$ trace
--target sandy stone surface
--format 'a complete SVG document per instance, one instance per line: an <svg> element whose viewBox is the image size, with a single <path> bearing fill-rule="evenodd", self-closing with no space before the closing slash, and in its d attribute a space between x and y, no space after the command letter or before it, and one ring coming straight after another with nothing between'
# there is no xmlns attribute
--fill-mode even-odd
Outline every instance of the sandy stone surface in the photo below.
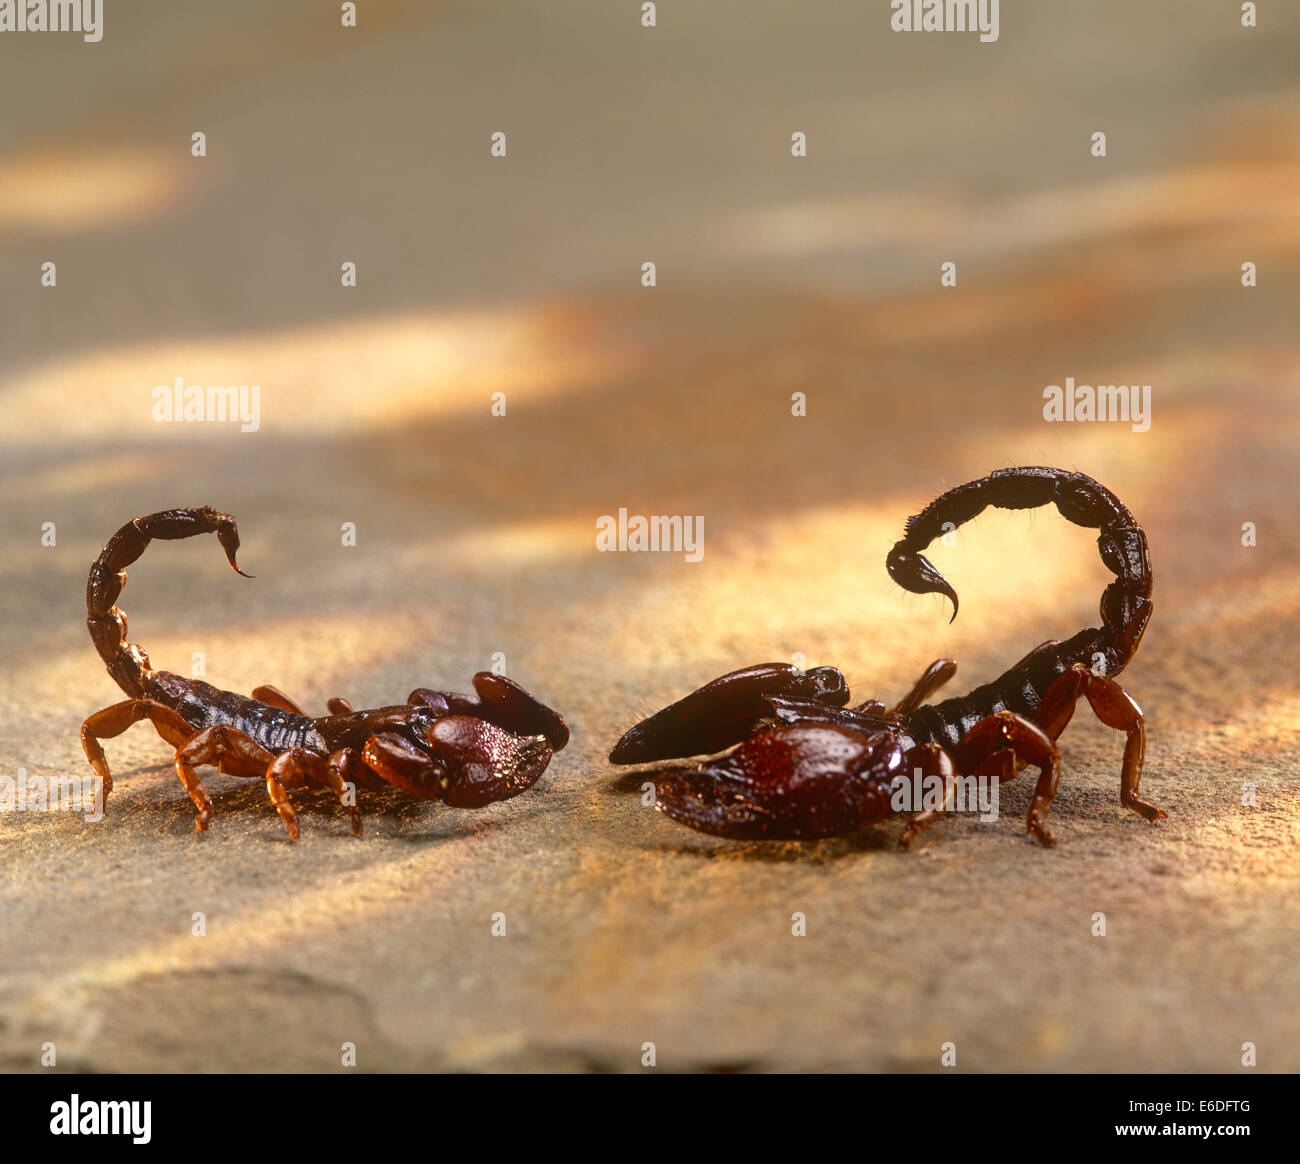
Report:
<svg viewBox="0 0 1300 1164"><path fill-rule="evenodd" d="M204 772L217 812L203 839L163 742L142 725L105 745L118 783L100 824L66 812L0 813L0 1067L27 1072L53 1041L60 1069L106 1071L334 1071L349 1041L363 1070L636 1071L650 1041L660 1070L934 1070L946 1041L966 1071L1234 1071L1251 1041L1264 1071L1300 1070L1300 780L1296 765L1300 367L1300 114L1293 86L1297 21L1247 46L1204 5L1152 4L1122 32L1124 4L1094 4L1078 29L1027 16L995 46L899 44L853 23L854 4L815 4L801 42L788 14L759 29L721 4L651 46L606 18L371 2L382 19L350 45L309 27L307 4L233 5L231 24L197 30L125 11L75 83L0 135L0 231L6 328L0 367L2 773L54 779L85 770L77 730L84 716L120 698L84 634L84 573L105 538L128 518L167 506L209 503L239 516L248 582L231 574L212 538L151 546L120 601L155 664L242 691L269 681L315 710L342 694L359 707L401 701L415 685L460 690L501 651L510 674L566 715L574 737L533 792L478 812L363 792L365 836L355 840L328 794L296 792L303 837L292 844L260 783ZM1093 624L1106 575L1090 536L1050 512L985 514L933 557L962 595L961 616L893 587L883 561L906 516L950 486L1015 463L1085 470L1122 496L1149 533L1156 614L1124 681L1149 718L1145 794L1170 814L1152 827L1117 802L1122 739L1081 710L1065 737L1052 852L1023 836L1029 778L1005 786L999 822L947 819L903 853L896 820L818 844L738 844L690 833L641 804L641 781L604 758L627 725L724 671L771 659L840 666L859 698L896 699L934 657L956 657L964 689L993 677L1037 643ZM1064 379L1152 384L1152 427L1043 423L1041 390ZM150 390L179 376L192 383L259 383L261 427L153 422ZM705 556L596 553L595 519L618 511L704 516ZM826 153L791 171L790 125L819 126ZM1122 145L1097 164L1080 144L1099 120ZM1058 77L1098 76L1112 79L1086 108ZM509 172L491 170L486 134L510 128ZM73 100L126 69L133 72L94 108ZM197 170L187 153L193 127L207 128L212 153ZM38 62L22 60L0 87L38 84ZM32 271L57 257L59 287L41 290ZM72 69L71 50L45 45L48 69ZM956 257L959 287L938 287L938 263ZM358 289L337 286L343 259L360 263ZM636 282L647 256L661 265L653 292ZM1259 287L1239 286L1244 260L1259 263Z"/></svg>

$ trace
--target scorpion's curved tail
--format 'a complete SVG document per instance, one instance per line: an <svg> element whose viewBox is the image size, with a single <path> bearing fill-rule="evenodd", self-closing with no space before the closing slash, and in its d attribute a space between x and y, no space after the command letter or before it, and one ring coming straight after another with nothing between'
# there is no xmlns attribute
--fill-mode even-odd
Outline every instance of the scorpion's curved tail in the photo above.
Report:
<svg viewBox="0 0 1300 1164"><path fill-rule="evenodd" d="M988 506L1009 509L1035 508L1051 503L1072 523L1100 530L1098 544L1103 563L1117 576L1100 597L1101 628L1086 629L1065 642L1045 644L995 681L960 698L921 709L908 718L910 726L941 743L940 718L946 736L960 730L960 722L1002 708L1026 714L1034 710L1051 680L1077 662L1113 676L1124 668L1136 650L1152 611L1152 575L1146 535L1123 503L1101 484L1085 475L1043 466L999 469L986 477L951 489L906 522L905 535L888 554L887 569L896 583L915 593L942 593L952 600L956 619L958 594L920 552L936 538L973 519Z"/></svg>
<svg viewBox="0 0 1300 1164"><path fill-rule="evenodd" d="M115 604L127 580L125 567L135 562L153 539L175 540L215 532L233 569L248 578L235 562L239 539L235 518L206 506L161 511L129 522L115 533L91 567L87 583L87 623L91 638L110 675L129 696L140 698L151 670L148 657L142 647L126 641L127 618Z"/></svg>

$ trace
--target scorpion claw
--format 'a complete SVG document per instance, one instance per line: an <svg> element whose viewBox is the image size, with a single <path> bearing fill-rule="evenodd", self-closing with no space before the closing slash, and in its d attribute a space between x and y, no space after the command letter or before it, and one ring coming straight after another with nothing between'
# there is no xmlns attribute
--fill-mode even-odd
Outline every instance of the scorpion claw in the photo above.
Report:
<svg viewBox="0 0 1300 1164"><path fill-rule="evenodd" d="M485 671L474 674L472 681L476 693L494 716L491 721L513 733L524 736L544 735L553 751L563 750L569 740L569 731L563 718L556 712L536 699L524 688L505 676L493 672Z"/></svg>
<svg viewBox="0 0 1300 1164"><path fill-rule="evenodd" d="M443 760L442 796L445 803L458 807L478 807L517 795L535 784L544 772L553 753L552 746L543 734L523 736L503 729L488 721L466 716L450 716L435 721L429 731L429 744L436 758Z"/></svg>
<svg viewBox="0 0 1300 1164"><path fill-rule="evenodd" d="M505 676L491 672L478 672L472 679L477 696L435 691L427 688L417 688L408 696L407 705L428 707L440 717L463 716L481 719L518 736L545 736L553 751L562 750L570 740L569 731L563 718L552 709L538 700L521 686Z"/></svg>
<svg viewBox="0 0 1300 1164"><path fill-rule="evenodd" d="M836 708L846 705L850 694L844 677L835 667L820 667L803 673L789 664L768 663L728 673L636 724L623 735L610 754L611 762L621 764L645 763L688 756L716 754L738 743L772 721L774 714L769 698L777 696L808 700Z"/></svg>
<svg viewBox="0 0 1300 1164"><path fill-rule="evenodd" d="M655 807L671 819L708 834L741 840L782 839L781 820L769 809L753 800L746 790L722 774L705 769L669 770L655 779Z"/></svg>
<svg viewBox="0 0 1300 1164"><path fill-rule="evenodd" d="M670 769L654 778L656 808L674 820L709 834L738 839L804 840L846 834L862 824L883 818L889 808L890 782L896 763L889 757L898 750L887 732L870 737L849 729L823 725L788 725L762 730L729 753L697 766Z"/></svg>
<svg viewBox="0 0 1300 1164"><path fill-rule="evenodd" d="M479 807L520 794L537 782L547 767L553 751L544 735L520 736L486 720L467 715L448 715L434 721L428 732L428 754L396 733L376 734L367 741L362 753L364 763L388 782L413 795L459 807Z"/></svg>

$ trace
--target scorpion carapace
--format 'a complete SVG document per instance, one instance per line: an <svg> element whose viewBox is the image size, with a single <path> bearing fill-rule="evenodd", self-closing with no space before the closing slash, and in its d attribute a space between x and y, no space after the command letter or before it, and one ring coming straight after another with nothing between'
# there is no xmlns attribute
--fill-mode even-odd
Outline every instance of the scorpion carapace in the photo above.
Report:
<svg viewBox="0 0 1300 1164"><path fill-rule="evenodd" d="M955 673L956 663L942 658L929 666L908 695L891 708L873 699L851 708L846 681L833 666L802 672L786 664L765 664L726 674L629 729L612 751L610 761L627 765L711 754L703 763L670 766L654 774L656 805L665 815L703 832L736 839L809 839L843 834L899 810L906 780L932 786L940 794L909 818L900 839L904 847L951 805L957 784L970 779L1000 784L1029 763L1040 770L1026 829L1044 845L1054 844L1046 819L1057 788L1060 763L1056 742L1082 696L1104 724L1127 734L1121 773L1121 802L1152 822L1166 814L1138 796L1146 734L1141 709L1115 680L1135 652L1152 610L1152 578L1146 536L1125 506L1103 486L1086 475L1045 467L1006 468L947 492L906 522L905 533L885 562L892 579L911 592L944 594L958 610L957 593L921 553L934 539L973 519L988 506L1026 510L1052 503L1070 522L1097 530L1102 561L1116 576L1101 596L1101 627L1081 631L1065 642L1045 642L996 680L957 698L922 706Z"/></svg>
<svg viewBox="0 0 1300 1164"><path fill-rule="evenodd" d="M391 784L413 795L459 807L477 807L514 796L533 786L570 736L562 718L508 678L486 671L473 676L474 696L416 688L405 704L355 712L344 698L329 699L327 716L313 718L274 686L255 687L251 698L168 672L153 670L144 649L126 641L127 619L115 604L127 579L125 567L135 562L153 539L175 540L214 532L232 568L243 575L236 562L239 537L234 517L206 507L165 510L127 523L110 540L90 569L87 587L88 628L110 675L130 698L91 715L81 727L82 745L106 799L113 783L100 740L116 736L135 723L148 718L162 738L175 747L174 768L198 810L197 830L206 831L214 805L194 769L206 763L226 773L265 779L268 794L294 839L298 836L298 818L286 792L312 784L330 789L349 813L353 834L362 833L355 787L381 788Z"/></svg>

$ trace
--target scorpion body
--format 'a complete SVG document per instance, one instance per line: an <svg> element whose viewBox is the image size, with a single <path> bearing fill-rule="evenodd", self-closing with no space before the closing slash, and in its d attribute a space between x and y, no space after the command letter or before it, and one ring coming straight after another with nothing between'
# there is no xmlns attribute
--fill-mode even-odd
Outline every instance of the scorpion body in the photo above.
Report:
<svg viewBox="0 0 1300 1164"><path fill-rule="evenodd" d="M1116 576L1100 599L1101 626L1082 631L1064 642L1045 642L991 683L937 704L923 702L956 673L955 661L937 659L893 709L874 699L849 708L849 687L837 669L825 666L803 673L785 664L766 664L725 675L629 729L610 755L614 763L642 763L724 752L698 765L675 765L656 774L656 806L666 815L700 831L740 839L806 839L841 834L889 815L906 772L939 782L943 803L913 814L901 836L905 847L950 804L959 776L1004 782L1030 763L1040 769L1026 830L1046 846L1055 842L1045 820L1057 787L1060 761L1055 743L1083 696L1104 724L1127 734L1121 777L1121 802L1152 822L1166 814L1138 796L1146 735L1141 709L1115 680L1135 653L1151 613L1152 576L1146 535L1120 500L1089 476L1048 467L1005 468L945 493L906 523L904 537L891 549L886 562L891 578L910 592L943 594L958 609L957 593L921 553L934 539L971 520L988 507L1027 509L1052 504L1074 524L1099 530L1098 545L1103 562Z"/></svg>
<svg viewBox="0 0 1300 1164"><path fill-rule="evenodd" d="M331 789L349 813L354 834L362 833L355 788L394 785L414 795L460 807L477 807L521 793L538 781L553 754L569 741L564 719L505 677L484 671L474 676L475 697L416 688L405 704L355 712L345 699L330 699L328 717L311 717L274 686L257 687L251 698L169 672L154 670L144 649L127 641L127 618L116 605L126 580L126 567L136 561L153 539L179 539L214 532L232 568L243 574L236 562L239 539L235 518L208 507L165 510L127 523L111 538L91 568L87 585L87 621L90 635L108 671L129 698L89 717L80 729L83 747L106 799L113 782L100 740L116 736L144 718L176 749L173 764L198 810L197 831L206 831L214 806L194 768L209 763L230 774L264 778L271 798L294 839L299 835L298 819L286 790L313 784Z"/></svg>

